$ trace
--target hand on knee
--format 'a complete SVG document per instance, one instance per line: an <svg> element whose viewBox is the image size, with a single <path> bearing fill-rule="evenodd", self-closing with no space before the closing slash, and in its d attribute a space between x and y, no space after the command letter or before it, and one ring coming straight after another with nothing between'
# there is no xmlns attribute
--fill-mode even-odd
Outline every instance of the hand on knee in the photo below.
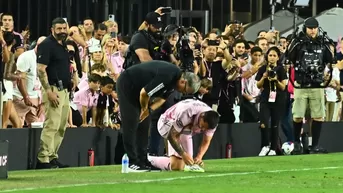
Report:
<svg viewBox="0 0 343 193"><path fill-rule="evenodd" d="M303 118L293 118L293 121L297 123L301 123L303 120Z"/></svg>
<svg viewBox="0 0 343 193"><path fill-rule="evenodd" d="M313 121L322 122L324 122L324 118L313 118Z"/></svg>

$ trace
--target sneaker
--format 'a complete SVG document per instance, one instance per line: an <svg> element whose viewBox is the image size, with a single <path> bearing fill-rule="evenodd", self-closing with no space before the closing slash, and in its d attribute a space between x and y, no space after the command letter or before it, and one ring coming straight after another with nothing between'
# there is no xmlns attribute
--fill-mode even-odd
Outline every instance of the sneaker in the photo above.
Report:
<svg viewBox="0 0 343 193"><path fill-rule="evenodd" d="M54 159L50 161L50 164L56 166L58 168L66 168L70 166L68 165L66 165L61 163L56 159Z"/></svg>
<svg viewBox="0 0 343 193"><path fill-rule="evenodd" d="M309 153L312 154L326 154L329 152L327 150L322 147L318 146L314 147L310 147L309 149Z"/></svg>
<svg viewBox="0 0 343 193"><path fill-rule="evenodd" d="M268 146L264 146L259 154L259 156L266 156L270 150L270 147Z"/></svg>
<svg viewBox="0 0 343 193"><path fill-rule="evenodd" d="M292 151L292 155L301 155L303 153L303 149L302 145L298 142L294 142L294 150Z"/></svg>
<svg viewBox="0 0 343 193"><path fill-rule="evenodd" d="M270 150L268 154L268 156L276 156L276 154L277 156L276 151L272 150Z"/></svg>
<svg viewBox="0 0 343 193"><path fill-rule="evenodd" d="M189 166L190 165L185 165L184 171L187 172L197 172L202 173L206 171L198 165L196 163L195 165Z"/></svg>
<svg viewBox="0 0 343 193"><path fill-rule="evenodd" d="M139 166L134 164L130 164L132 165L129 165L129 173L137 173L144 172L148 172L151 170L148 168L143 166Z"/></svg>
<svg viewBox="0 0 343 193"><path fill-rule="evenodd" d="M37 161L36 168L37 169L54 169L59 168L55 165L53 165L49 163L43 163L39 161Z"/></svg>

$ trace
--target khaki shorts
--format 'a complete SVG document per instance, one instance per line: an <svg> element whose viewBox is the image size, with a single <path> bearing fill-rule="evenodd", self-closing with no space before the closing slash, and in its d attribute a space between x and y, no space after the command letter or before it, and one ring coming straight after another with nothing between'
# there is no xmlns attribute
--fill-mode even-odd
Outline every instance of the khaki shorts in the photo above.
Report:
<svg viewBox="0 0 343 193"><path fill-rule="evenodd" d="M320 88L321 89L298 89L294 88L294 101L292 110L293 116L293 118L303 118L305 117L307 108L309 108L309 111L311 118L321 118L325 117L325 104L324 89Z"/></svg>

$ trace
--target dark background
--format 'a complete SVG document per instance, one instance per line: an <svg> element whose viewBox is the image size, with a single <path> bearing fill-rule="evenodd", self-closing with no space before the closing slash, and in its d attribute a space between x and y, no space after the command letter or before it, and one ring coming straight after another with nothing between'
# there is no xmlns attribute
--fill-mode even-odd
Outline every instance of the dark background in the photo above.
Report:
<svg viewBox="0 0 343 193"><path fill-rule="evenodd" d="M147 12L155 10L158 6L170 6L174 9L190 10L190 0L0 0L0 12L8 12L14 14L15 24L15 30L19 32L29 25L31 32L31 39L35 39L41 35L46 35L50 33L49 29L52 21L56 16L67 17L70 25L75 25L81 22L83 18L88 16L92 18L97 22L101 22L107 19L107 15L104 10L107 5L109 9L109 14L115 14L119 25L119 30L124 34L130 34L135 31L143 20ZM256 8L256 0L252 0L253 4L250 6L250 0L213 0L213 6L215 11L213 13L213 26L222 29L230 20L230 1L233 1L233 10L236 12L249 12L251 6L253 10ZM343 0L318 0L317 13L318 13L336 6L337 2L343 7ZM193 10L210 10L209 5L210 0L193 0ZM263 17L267 17L270 11L269 0L263 0ZM311 16L312 10L311 6L300 10L300 16L305 18ZM202 20L193 20L192 25L200 29ZM252 16L252 22L256 19ZM188 22L184 22L185 27ZM276 8L281 10L281 7Z"/></svg>

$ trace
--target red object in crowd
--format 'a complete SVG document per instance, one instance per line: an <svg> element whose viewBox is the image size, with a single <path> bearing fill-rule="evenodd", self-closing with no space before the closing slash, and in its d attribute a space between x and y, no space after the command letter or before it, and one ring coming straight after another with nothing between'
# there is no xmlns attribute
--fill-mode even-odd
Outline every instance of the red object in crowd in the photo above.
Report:
<svg viewBox="0 0 343 193"><path fill-rule="evenodd" d="M94 166L94 151L92 148L88 150L88 160L89 166Z"/></svg>

